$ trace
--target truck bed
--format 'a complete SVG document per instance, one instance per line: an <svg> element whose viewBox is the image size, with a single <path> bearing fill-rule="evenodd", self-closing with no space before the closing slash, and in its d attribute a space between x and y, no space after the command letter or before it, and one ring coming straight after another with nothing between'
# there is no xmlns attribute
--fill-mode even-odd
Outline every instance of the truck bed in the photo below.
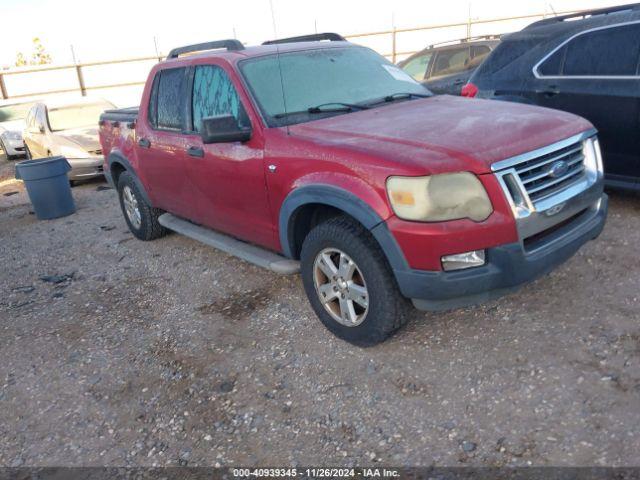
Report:
<svg viewBox="0 0 640 480"><path fill-rule="evenodd" d="M135 130L139 107L130 107L127 108L107 110L101 114L99 122L100 129L99 133L99 137L105 161L104 168L105 174L109 179L109 158L113 151L125 156L130 161L135 161L135 154L134 150L135 142Z"/></svg>

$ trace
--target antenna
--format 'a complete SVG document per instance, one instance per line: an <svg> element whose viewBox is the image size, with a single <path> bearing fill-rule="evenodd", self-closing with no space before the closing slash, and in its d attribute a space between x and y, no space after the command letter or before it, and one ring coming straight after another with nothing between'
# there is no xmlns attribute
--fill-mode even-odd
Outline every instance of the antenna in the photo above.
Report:
<svg viewBox="0 0 640 480"><path fill-rule="evenodd" d="M153 36L154 46L155 52L157 57L160 62L161 60L161 58L158 47L157 38L156 36Z"/></svg>
<svg viewBox="0 0 640 480"><path fill-rule="evenodd" d="M552 4L550 2L548 5L550 8L554 15L555 16L557 16L557 13L554 8Z"/></svg>
<svg viewBox="0 0 640 480"><path fill-rule="evenodd" d="M286 99L284 89L284 82L281 62L279 48L279 44L276 43L276 54L278 65L281 87L282 96L284 112L286 117L287 112ZM275 13L273 5L273 0L269 0L271 12L273 29L274 33L274 38L278 38L277 31L275 16ZM287 123L286 128L287 135L290 135L289 125Z"/></svg>

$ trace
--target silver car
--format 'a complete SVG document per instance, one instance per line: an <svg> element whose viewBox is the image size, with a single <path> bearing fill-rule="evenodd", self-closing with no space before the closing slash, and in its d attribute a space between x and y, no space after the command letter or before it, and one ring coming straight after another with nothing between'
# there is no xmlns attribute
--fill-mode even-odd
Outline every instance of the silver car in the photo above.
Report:
<svg viewBox="0 0 640 480"><path fill-rule="evenodd" d="M101 99L84 98L68 101L44 101L35 103L26 118L26 124L23 134L27 157L36 159L54 156L65 156L72 168L69 174L69 178L72 183L79 180L103 176L103 158L98 136L98 123L100 114L107 110L115 108L113 104Z"/></svg>
<svg viewBox="0 0 640 480"><path fill-rule="evenodd" d="M6 155L8 159L12 159L26 155L23 141L22 134L25 124L25 119L34 102L7 101L0 104L0 148Z"/></svg>

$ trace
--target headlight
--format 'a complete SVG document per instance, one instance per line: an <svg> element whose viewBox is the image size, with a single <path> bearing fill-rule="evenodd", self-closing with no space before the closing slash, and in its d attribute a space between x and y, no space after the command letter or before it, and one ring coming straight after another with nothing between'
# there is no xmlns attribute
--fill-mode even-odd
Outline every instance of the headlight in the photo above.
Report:
<svg viewBox="0 0 640 480"><path fill-rule="evenodd" d="M387 181L387 191L393 210L398 217L407 220L431 222L444 221L467 218L476 221L486 220L493 211L491 203L486 191L477 176L468 172L445 174L422 177L390 177Z"/></svg>
<svg viewBox="0 0 640 480"><path fill-rule="evenodd" d="M583 143L583 153L585 160L584 160L587 171L596 176L603 174L603 167L601 151L599 141L597 137L592 137L587 139Z"/></svg>
<svg viewBox="0 0 640 480"><path fill-rule="evenodd" d="M89 158L90 156L88 152L83 149L79 147L65 146L64 145L60 147L60 155L61 155L67 158Z"/></svg>

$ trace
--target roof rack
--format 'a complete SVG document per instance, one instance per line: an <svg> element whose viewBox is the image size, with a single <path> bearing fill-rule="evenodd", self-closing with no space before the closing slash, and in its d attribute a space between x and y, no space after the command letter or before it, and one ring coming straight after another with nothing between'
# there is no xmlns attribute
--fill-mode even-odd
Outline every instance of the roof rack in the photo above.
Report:
<svg viewBox="0 0 640 480"><path fill-rule="evenodd" d="M546 18L533 23L526 27L527 28L567 21L567 20L584 19L589 17L612 14L628 11L640 10L640 3L634 3L632 4L628 4L598 9L578 11L574 13Z"/></svg>
<svg viewBox="0 0 640 480"><path fill-rule="evenodd" d="M261 44L264 45L268 45L289 43L306 42L327 40L330 41L346 41L346 39L340 35L336 33L326 32L328 33L313 34L286 38L266 41Z"/></svg>
<svg viewBox="0 0 640 480"><path fill-rule="evenodd" d="M446 41L441 42L430 45L426 48L428 49L449 44L455 45L457 41L461 44L480 40L500 40L503 35L495 34L493 35L483 35L454 40Z"/></svg>
<svg viewBox="0 0 640 480"><path fill-rule="evenodd" d="M173 59L185 54L190 53L224 48L230 51L236 51L243 50L245 48L241 42L236 39L228 39L226 40L222 40L190 45L185 46L172 49L168 54L167 59Z"/></svg>

